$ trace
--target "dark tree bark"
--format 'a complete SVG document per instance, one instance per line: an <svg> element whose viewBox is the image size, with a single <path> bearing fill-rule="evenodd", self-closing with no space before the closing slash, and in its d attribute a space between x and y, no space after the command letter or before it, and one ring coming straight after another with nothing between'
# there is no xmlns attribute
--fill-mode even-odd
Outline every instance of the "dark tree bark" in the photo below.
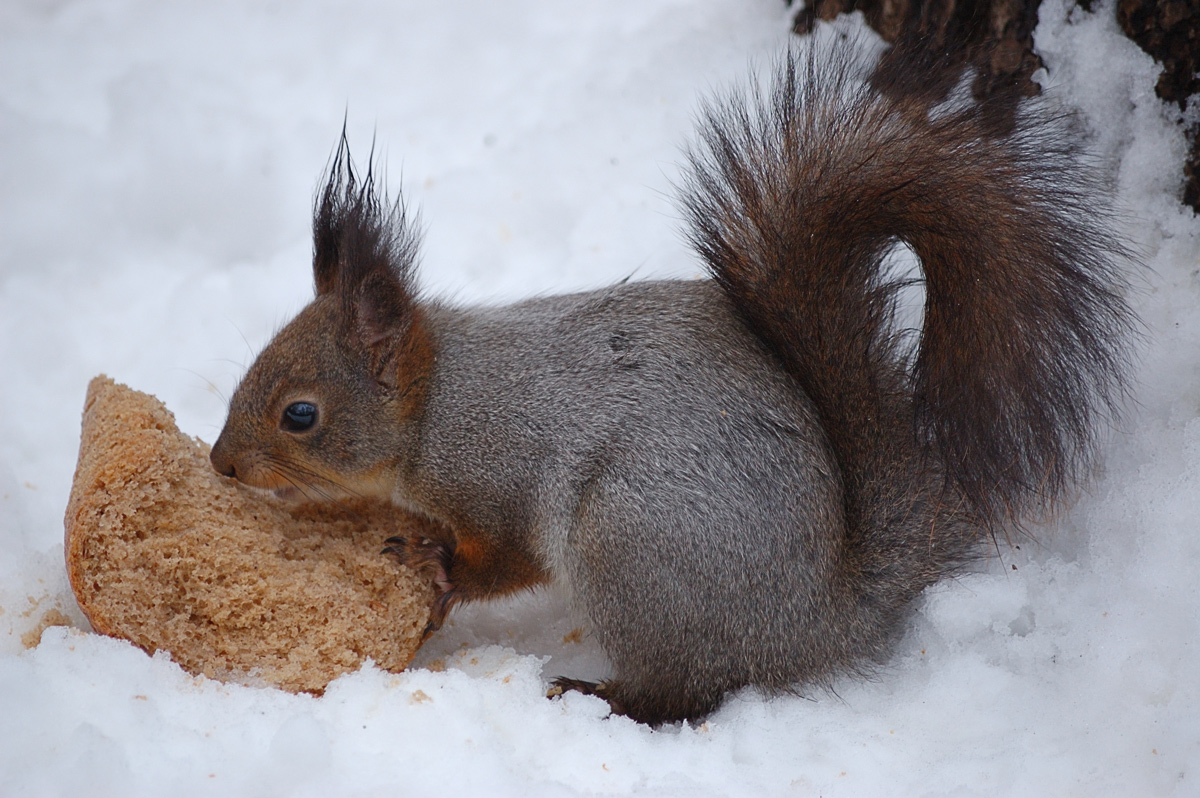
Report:
<svg viewBox="0 0 1200 798"><path fill-rule="evenodd" d="M977 95L987 95L1002 86L1007 87L1017 84L1023 94L1030 96L1038 93L1038 86L1029 79L1042 63L1032 51L1032 32L1037 22L1037 8L1040 0L812 0L796 17L793 30L799 34L808 33L817 19L832 20L840 13L861 10L866 21L885 41L893 43L902 37L917 36L953 50L974 62L979 72L974 88Z"/></svg>
<svg viewBox="0 0 1200 798"><path fill-rule="evenodd" d="M886 41L893 43L909 37L924 39L973 62L978 72L974 90L977 97L1002 92L1033 96L1040 90L1030 77L1043 63L1033 52L1032 32L1036 26L1039 0L809 0L796 17L793 30L800 35L809 32L817 19L831 20L841 13L861 11L867 23ZM1185 109L1190 98L1200 94L1200 0L1118 0L1117 15L1123 32L1165 67L1156 89L1158 96ZM1188 132L1191 143L1190 157L1184 168L1184 203L1200 212L1200 133L1194 125ZM1078 0L1079 4L1090 11L1094 0Z"/></svg>
<svg viewBox="0 0 1200 798"><path fill-rule="evenodd" d="M1189 99L1200 93L1200 78L1196 75L1200 67L1200 0L1119 0L1117 8L1118 20L1124 32L1165 68L1155 88L1158 96L1186 110ZM1189 132L1191 140L1190 156L1184 168L1185 179L1184 202L1196 210L1200 210L1200 139L1194 126Z"/></svg>

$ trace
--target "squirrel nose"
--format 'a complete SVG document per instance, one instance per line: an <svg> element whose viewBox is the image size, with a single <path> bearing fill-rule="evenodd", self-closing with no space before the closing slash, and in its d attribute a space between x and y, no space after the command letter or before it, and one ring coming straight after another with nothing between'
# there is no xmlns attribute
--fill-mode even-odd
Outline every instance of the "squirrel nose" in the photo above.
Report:
<svg viewBox="0 0 1200 798"><path fill-rule="evenodd" d="M220 475L233 478L237 478L236 468L231 458L226 454L224 445L222 447L222 439L220 436L210 452L210 462L214 470Z"/></svg>

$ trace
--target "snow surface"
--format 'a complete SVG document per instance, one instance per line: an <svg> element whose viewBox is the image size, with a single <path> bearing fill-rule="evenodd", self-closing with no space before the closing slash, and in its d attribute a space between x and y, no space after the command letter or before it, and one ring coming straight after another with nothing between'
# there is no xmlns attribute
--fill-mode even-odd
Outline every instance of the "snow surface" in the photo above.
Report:
<svg viewBox="0 0 1200 798"><path fill-rule="evenodd" d="M698 263L683 245L669 187L700 95L735 82L787 44L790 12L777 0L626 0L566 4L547 0L317 3L6 0L0 12L0 795L951 795L1200 795L1200 535L1200 223L1178 200L1184 143L1176 111L1154 98L1155 64L1117 32L1111 0L1091 14L1048 0L1037 35L1051 96L1080 108L1129 217L1126 231L1151 265L1134 299L1148 326L1136 406L1109 445L1106 471L1058 518L972 574L928 591L889 668L874 682L844 680L833 694L767 700L747 691L702 723L653 731L607 714L599 700L573 695L552 703L541 696L552 675L601 676L605 663L592 642L572 642L573 624L552 592L460 612L402 676L366 669L338 680L321 699L191 678L168 660L86 631L62 568L61 522L74 466L85 383L100 371L164 399L186 431L212 441L224 419L224 400L259 346L310 297L308 212L317 181L345 118L360 160L374 141L389 163L389 185L421 207L427 228L422 280L432 294L491 301L600 285L620 278L697 275ZM75 627L36 632L59 612Z"/></svg>

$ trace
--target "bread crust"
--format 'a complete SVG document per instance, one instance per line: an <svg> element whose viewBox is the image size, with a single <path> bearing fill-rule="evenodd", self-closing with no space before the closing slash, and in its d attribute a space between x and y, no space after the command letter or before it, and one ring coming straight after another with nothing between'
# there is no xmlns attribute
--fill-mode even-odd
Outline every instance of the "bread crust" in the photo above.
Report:
<svg viewBox="0 0 1200 798"><path fill-rule="evenodd" d="M374 500L297 506L215 474L208 462L208 445L180 433L168 409L155 398L99 376L90 383L84 410L79 460L65 519L66 569L79 606L97 632L129 640L148 652L163 650L189 672L227 680L274 685L287 690L320 693L333 678L359 668L368 658L387 671L400 671L412 660L429 617L434 591L428 581L379 553L387 537L411 535L423 522L392 505Z"/></svg>

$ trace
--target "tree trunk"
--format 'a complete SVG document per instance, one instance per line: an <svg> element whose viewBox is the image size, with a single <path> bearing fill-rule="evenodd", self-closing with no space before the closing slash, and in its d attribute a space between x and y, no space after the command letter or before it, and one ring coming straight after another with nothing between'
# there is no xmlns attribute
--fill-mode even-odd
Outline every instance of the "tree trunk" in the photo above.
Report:
<svg viewBox="0 0 1200 798"><path fill-rule="evenodd" d="M1165 67L1155 89L1160 98L1177 104L1181 110L1186 110L1189 99L1200 93L1200 26L1200 0L1119 0L1117 8L1118 20L1124 33ZM1200 120L1195 120L1189 133L1191 141L1190 156L1184 168L1185 183L1183 201L1200 212L1200 139L1197 128Z"/></svg>
<svg viewBox="0 0 1200 798"><path fill-rule="evenodd" d="M1040 90L1030 77L1043 63L1033 51L1032 31L1036 25L1039 0L812 0L796 15L793 31L800 35L809 32L818 19L830 21L839 14L861 11L867 23L886 41L892 43L909 36L932 40L939 46L973 61L978 73L973 89L978 97L1016 88L1018 95L1033 96ZM1186 110L1189 99L1200 92L1200 0L1118 0L1117 15L1123 32L1165 67L1156 87L1158 96ZM1192 149L1185 165L1183 202L1200 212L1200 119L1188 131ZM1093 0L1078 0L1083 9L1091 11Z"/></svg>

